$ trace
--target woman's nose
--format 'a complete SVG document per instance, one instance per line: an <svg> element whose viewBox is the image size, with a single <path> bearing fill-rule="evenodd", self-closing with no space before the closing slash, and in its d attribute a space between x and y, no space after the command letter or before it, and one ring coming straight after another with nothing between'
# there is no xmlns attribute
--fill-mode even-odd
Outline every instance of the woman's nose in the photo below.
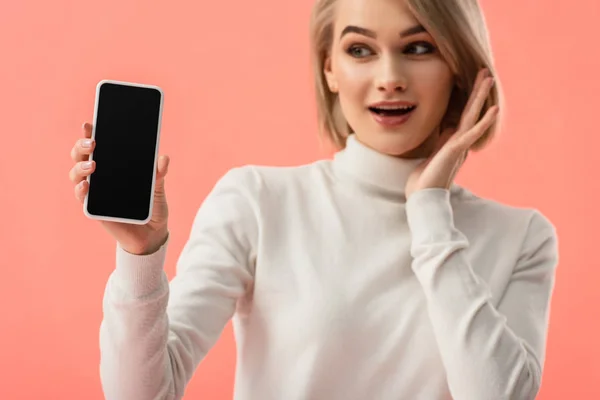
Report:
<svg viewBox="0 0 600 400"><path fill-rule="evenodd" d="M378 72L376 83L378 90L384 92L393 92L406 90L407 80L401 66L393 59L388 58L386 59L380 59L381 65Z"/></svg>

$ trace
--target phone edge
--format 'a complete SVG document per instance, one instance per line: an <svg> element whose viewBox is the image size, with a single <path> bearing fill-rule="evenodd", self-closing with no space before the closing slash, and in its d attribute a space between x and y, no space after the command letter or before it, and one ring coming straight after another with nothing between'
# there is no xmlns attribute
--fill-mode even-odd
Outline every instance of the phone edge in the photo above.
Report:
<svg viewBox="0 0 600 400"><path fill-rule="evenodd" d="M157 127L155 152L154 153L154 163L151 187L151 192L148 216L144 220L140 220L105 216L96 215L89 212L87 208L89 191L84 198L83 209L84 214L87 218L100 221L115 222L139 225L144 225L150 222L153 212L154 192L155 192L158 157L159 152L163 113L164 96L164 92L161 87L156 85L139 83L108 79L102 79L96 84L94 109L92 127L92 133L91 140L95 139L96 124L99 102L100 90L103 84L109 83L116 84L139 87L157 90L160 94L159 114ZM86 176L89 188L91 175ZM93 151L88 158L91 162L93 159Z"/></svg>

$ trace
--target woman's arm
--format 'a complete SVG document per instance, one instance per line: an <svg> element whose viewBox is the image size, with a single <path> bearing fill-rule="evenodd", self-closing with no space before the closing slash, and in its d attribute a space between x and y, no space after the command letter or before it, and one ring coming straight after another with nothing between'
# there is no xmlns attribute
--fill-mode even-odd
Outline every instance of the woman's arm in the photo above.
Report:
<svg viewBox="0 0 600 400"><path fill-rule="evenodd" d="M100 331L101 362L100 367L102 386L107 400L147 400L180 399L197 366L217 340L235 310L237 300L244 295L247 287L253 279L255 251L258 232L253 192L256 188L249 169L233 169L223 177L204 201L195 218L189 238L178 261L176 277L169 283L163 268L166 250L166 244L156 253L145 256L132 255L118 248L116 268L110 277L106 288L103 305L104 315Z"/></svg>
<svg viewBox="0 0 600 400"><path fill-rule="evenodd" d="M507 399L524 400L535 399L541 383L542 367L544 362L550 302L557 262L557 240L553 226L539 213L533 213L522 251L508 286L497 308L492 304L490 291L483 280L477 276L467 260L464 251L469 244L465 236L455 228L448 189L426 189L413 194L407 202L407 216L412 234L413 269L426 295L429 315L446 370L449 387L453 397L460 400Z"/></svg>

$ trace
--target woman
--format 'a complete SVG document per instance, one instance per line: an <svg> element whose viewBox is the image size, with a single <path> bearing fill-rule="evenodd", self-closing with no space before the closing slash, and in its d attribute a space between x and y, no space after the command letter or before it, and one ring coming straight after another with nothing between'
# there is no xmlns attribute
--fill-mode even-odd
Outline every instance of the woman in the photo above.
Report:
<svg viewBox="0 0 600 400"><path fill-rule="evenodd" d="M553 226L539 211L512 207L476 196L452 181L470 149L482 149L497 128L500 97L483 18L476 0L319 0L314 7L311 24L320 125L324 134L340 147L334 158L292 168L249 166L232 169L222 177L200 207L178 264L176 277L169 283L163 269L168 240L167 209L164 187L169 158L160 158L155 212L150 223L142 227L106 222L102 223L118 243L116 268L107 283L100 334L102 383L107 399L180 399L197 366L217 340L228 320L233 319L238 352L235 399L319 400L354 399L534 399L541 385L550 303L557 261L557 240ZM86 176L95 170L81 168L94 146L83 147L80 141L72 150L76 164L71 173L80 202L87 192ZM91 126L84 124L85 137L90 138Z"/></svg>

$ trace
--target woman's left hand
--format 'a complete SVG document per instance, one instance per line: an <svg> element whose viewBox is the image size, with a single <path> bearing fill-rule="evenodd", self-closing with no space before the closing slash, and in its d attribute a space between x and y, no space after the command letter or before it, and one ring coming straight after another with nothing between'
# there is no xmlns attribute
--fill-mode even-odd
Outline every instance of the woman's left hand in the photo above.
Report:
<svg viewBox="0 0 600 400"><path fill-rule="evenodd" d="M416 191L429 188L438 188L449 189L458 171L464 162L470 148L487 130L494 122L498 113L498 106L491 107L481 119L477 121L487 97L492 87L494 82L486 68L479 73L472 93L464 109L458 128L448 129L441 133L436 147L429 158L416 168L410 176L406 184L405 191L407 198Z"/></svg>

